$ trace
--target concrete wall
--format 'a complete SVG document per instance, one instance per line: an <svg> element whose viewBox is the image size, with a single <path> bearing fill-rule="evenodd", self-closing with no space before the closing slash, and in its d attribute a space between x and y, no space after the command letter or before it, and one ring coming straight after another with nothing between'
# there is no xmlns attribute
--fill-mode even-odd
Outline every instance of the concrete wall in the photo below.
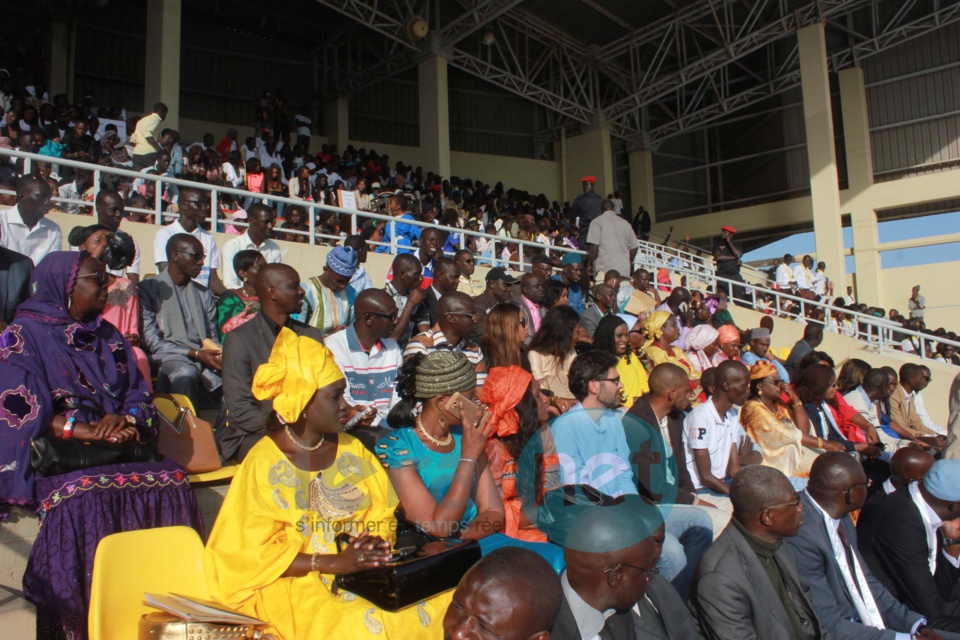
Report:
<svg viewBox="0 0 960 640"><path fill-rule="evenodd" d="M502 180L506 189L515 188L527 191L535 195L543 193L551 200L559 200L561 190L560 163L556 161L538 160L504 156L494 156L465 152L451 151L451 163L453 175L463 178L469 178L493 185Z"/></svg>
<svg viewBox="0 0 960 640"><path fill-rule="evenodd" d="M955 331L960 329L958 318L959 306L946 306L957 305L957 298L952 287L942 285L952 282L960 282L960 261L885 269L881 270L881 279L882 283L880 305L886 309L895 308L905 316L908 314L908 301L913 286L921 284L921 293L925 298L928 309L925 314L924 320L928 328L933 329L941 327ZM930 307L945 307L937 309Z"/></svg>

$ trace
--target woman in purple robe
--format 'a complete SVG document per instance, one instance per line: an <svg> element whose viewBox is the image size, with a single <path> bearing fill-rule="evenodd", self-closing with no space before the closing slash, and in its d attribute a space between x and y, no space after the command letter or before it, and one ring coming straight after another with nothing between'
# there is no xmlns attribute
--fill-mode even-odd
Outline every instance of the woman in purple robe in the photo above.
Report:
<svg viewBox="0 0 960 640"><path fill-rule="evenodd" d="M15 506L37 512L42 522L23 577L24 596L37 607L37 637L76 640L87 638L87 616L94 554L99 540L112 533L160 526L187 525L202 532L202 521L197 503L182 467L173 460L107 465L48 477L33 473L30 462L31 440L40 436L121 442L136 438L147 443L156 439L156 430L152 422L156 410L130 345L115 327L99 317L107 300L107 276L104 265L85 252L57 252L47 255L34 270L30 286L31 297L19 307L14 321L0 337L0 520Z"/></svg>

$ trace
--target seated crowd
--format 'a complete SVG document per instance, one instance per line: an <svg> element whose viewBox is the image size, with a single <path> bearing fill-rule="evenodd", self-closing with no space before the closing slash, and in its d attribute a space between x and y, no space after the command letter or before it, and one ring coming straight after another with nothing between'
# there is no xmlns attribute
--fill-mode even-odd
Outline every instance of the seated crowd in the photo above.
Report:
<svg viewBox="0 0 960 640"><path fill-rule="evenodd" d="M73 251L62 251L60 228L45 218L53 195L47 177L21 176L14 207L0 212L0 243L12 267L3 271L10 302L0 342L0 499L5 517L15 508L35 510L44 519L24 579L24 595L37 606L39 637L85 638L89 584L96 544L113 532L180 524L206 532L194 494L180 463L157 455L155 394L175 393L218 415L215 432L222 460L240 463L206 544L204 566L212 599L265 621L274 637L518 638L942 638L960 630L960 460L923 405L931 369L909 362L895 371L852 359L838 365L821 347L824 325L811 321L785 360L776 356L772 317L748 331L737 327L723 297L678 286L658 292L648 271L592 273L597 252L538 258L520 278L501 266L475 280L482 248L463 250L437 227L411 236L383 282L363 269L375 235L357 234L328 249L319 274L301 274L282 261L276 210L258 201L244 207L246 231L219 249L208 229L209 197L201 188L181 187L175 195L176 218L158 229L153 247L158 275L139 277L139 247L121 228L128 198L104 185L93 202L96 224L75 226L66 236ZM404 524L439 539L509 540L466 571L458 587L394 612L337 587L333 578L378 568L389 562ZM122 444L130 456L90 460L76 468L36 465L71 441ZM622 312L636 291L647 293L654 306L636 314ZM459 207L466 196L439 183L439 195ZM382 157L354 164L358 181L371 161L382 176ZM494 212L503 193L481 204ZM405 197L390 203L407 216Z"/></svg>

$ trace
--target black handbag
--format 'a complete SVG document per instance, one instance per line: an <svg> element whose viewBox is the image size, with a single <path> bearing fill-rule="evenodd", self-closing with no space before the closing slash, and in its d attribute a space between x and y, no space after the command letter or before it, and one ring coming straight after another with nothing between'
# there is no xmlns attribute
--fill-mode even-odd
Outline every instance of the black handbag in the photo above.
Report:
<svg viewBox="0 0 960 640"><path fill-rule="evenodd" d="M134 441L119 443L97 440L66 439L44 436L31 439L31 467L37 473L43 476L54 476L78 470L123 463L146 462L160 461L162 457L150 443Z"/></svg>
<svg viewBox="0 0 960 640"><path fill-rule="evenodd" d="M360 596L383 610L394 612L456 587L463 576L481 557L480 544L475 540L461 540L449 538L439 538L418 530L412 535L403 536L403 547L398 533L398 548L392 561L379 567L348 574L336 575L333 586L334 593L341 589ZM339 535L337 540L338 550L345 538Z"/></svg>

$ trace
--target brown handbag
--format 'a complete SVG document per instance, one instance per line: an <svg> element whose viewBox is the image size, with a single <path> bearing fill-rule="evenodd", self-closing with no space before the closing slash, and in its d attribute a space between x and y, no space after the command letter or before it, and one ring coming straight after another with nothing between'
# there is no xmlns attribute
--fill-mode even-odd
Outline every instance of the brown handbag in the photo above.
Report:
<svg viewBox="0 0 960 640"><path fill-rule="evenodd" d="M210 423L200 419L189 408L183 407L172 395L157 393L154 398L171 404L176 414L172 416L158 409L157 414L159 429L157 448L161 454L177 461L191 474L210 472L220 469L222 465L215 439L213 427Z"/></svg>

